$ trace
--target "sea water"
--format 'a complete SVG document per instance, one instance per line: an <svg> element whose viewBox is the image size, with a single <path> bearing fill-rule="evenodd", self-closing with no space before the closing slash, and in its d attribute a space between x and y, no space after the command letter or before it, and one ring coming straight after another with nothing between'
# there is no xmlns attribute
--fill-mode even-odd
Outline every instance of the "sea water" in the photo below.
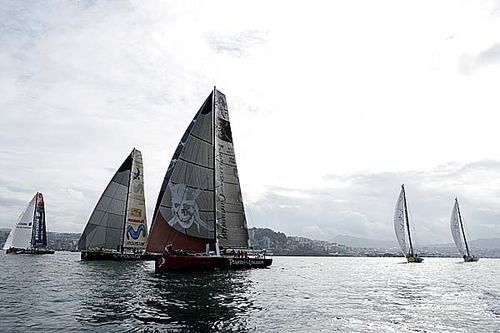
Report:
<svg viewBox="0 0 500 333"><path fill-rule="evenodd" d="M79 253L58 252L54 255L0 255L0 332L265 332L500 332L500 259L482 259L476 263L463 263L460 258L426 258L422 264L405 264L403 258L275 257L272 268L236 271L155 274L153 262L85 262L79 260Z"/></svg>

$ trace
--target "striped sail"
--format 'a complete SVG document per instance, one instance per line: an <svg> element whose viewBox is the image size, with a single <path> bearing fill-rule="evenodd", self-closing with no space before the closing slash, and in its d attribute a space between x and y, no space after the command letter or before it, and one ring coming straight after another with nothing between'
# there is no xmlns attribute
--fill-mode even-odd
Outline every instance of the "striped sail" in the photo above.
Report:
<svg viewBox="0 0 500 333"><path fill-rule="evenodd" d="M172 158L163 181L155 209L150 235L148 240L147 251L161 253L167 244L173 244L176 248L203 251L208 243L214 245L214 168L213 145L213 111L212 104L213 94L210 94L194 117L181 139Z"/></svg>
<svg viewBox="0 0 500 333"><path fill-rule="evenodd" d="M126 159L114 175L103 193L90 217L88 222L80 238L78 246L78 250L99 250L103 249L120 251L123 244L124 234L124 227L131 171L133 159L132 152Z"/></svg>
<svg viewBox="0 0 500 333"><path fill-rule="evenodd" d="M396 237L404 255L408 255L408 248L406 240L405 225L404 199L404 190L402 189L396 204L394 215L394 226Z"/></svg>
<svg viewBox="0 0 500 333"><path fill-rule="evenodd" d="M23 211L19 217L18 221L15 226L11 231L4 245L3 249L6 250L12 247L19 249L31 249L33 244L31 244L33 233L33 226L35 210L35 206L37 198L37 193L28 204Z"/></svg>
<svg viewBox="0 0 500 333"><path fill-rule="evenodd" d="M185 132L172 158L163 182L155 209L153 221L147 247L148 252L163 252L166 245L171 244L174 248L204 252L207 244L214 250L216 237L222 246L235 246L246 247L248 243L248 236L235 159L226 101L223 94L214 89L195 116Z"/></svg>

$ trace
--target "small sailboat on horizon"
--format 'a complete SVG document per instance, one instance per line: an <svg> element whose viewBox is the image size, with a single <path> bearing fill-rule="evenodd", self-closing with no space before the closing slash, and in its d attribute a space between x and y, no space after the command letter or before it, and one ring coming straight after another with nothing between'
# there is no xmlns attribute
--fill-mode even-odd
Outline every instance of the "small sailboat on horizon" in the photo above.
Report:
<svg viewBox="0 0 500 333"><path fill-rule="evenodd" d="M406 258L408 263L419 263L423 261L423 258L418 256L414 250L414 248L411 236L407 201L404 183L401 187L401 191L397 201L394 216L394 224L395 232L397 239L402 251Z"/></svg>
<svg viewBox="0 0 500 333"><path fill-rule="evenodd" d="M21 214L18 221L15 226L10 232L5 244L3 248L7 254L53 254L55 251L47 249L47 236L44 199L42 193L37 192Z"/></svg>
<svg viewBox="0 0 500 333"><path fill-rule="evenodd" d="M79 240L78 248L81 252L81 260L138 260L151 259L144 253L147 237L147 228L144 189L143 164L141 152L134 148L116 172L107 186L93 211Z"/></svg>
<svg viewBox="0 0 500 333"><path fill-rule="evenodd" d="M156 272L175 270L203 270L226 269L263 268L270 266L273 259L266 258L264 253L253 253L249 247L249 236L234 151L233 141L225 95L214 87L183 135L172 158L164 178L155 208L151 230L146 251L150 253L158 253L162 255L154 260Z"/></svg>
<svg viewBox="0 0 500 333"><path fill-rule="evenodd" d="M451 231L454 242L459 252L462 256L465 262L478 262L479 258L470 254L470 252L466 237L461 213L457 197L455 199L454 205L453 207L450 222ZM461 241L463 237L463 242Z"/></svg>

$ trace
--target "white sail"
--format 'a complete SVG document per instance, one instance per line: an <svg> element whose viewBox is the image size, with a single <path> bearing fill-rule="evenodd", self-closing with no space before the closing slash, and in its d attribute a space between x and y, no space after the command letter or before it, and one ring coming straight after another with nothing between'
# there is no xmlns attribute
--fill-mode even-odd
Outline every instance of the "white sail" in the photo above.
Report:
<svg viewBox="0 0 500 333"><path fill-rule="evenodd" d="M404 190L402 189L396 204L394 215L394 226L396 237L404 255L408 255L408 248L406 243L405 230L404 194Z"/></svg>
<svg viewBox="0 0 500 333"><path fill-rule="evenodd" d="M458 209L458 203L455 199L455 201L452 212L450 222L451 231L453 239L458 250L461 255L466 255L466 250L464 244L462 240L461 228L460 223Z"/></svg>
<svg viewBox="0 0 500 333"><path fill-rule="evenodd" d="M35 195L26 207L20 216L18 221L14 228L11 231L7 239L3 249L6 250L12 247L20 249L30 249L32 246L31 242L32 238L33 220L34 220L35 206L37 195Z"/></svg>
<svg viewBox="0 0 500 333"><path fill-rule="evenodd" d="M127 206L123 244L124 248L140 249L144 249L146 244L147 236L146 210L144 192L144 186L143 165L141 152L134 148L132 152L132 163L129 186Z"/></svg>

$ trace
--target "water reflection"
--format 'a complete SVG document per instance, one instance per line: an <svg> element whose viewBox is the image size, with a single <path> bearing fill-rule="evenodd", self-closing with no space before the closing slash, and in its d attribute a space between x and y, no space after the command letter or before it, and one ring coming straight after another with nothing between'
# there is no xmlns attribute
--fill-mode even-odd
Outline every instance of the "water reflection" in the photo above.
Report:
<svg viewBox="0 0 500 333"><path fill-rule="evenodd" d="M247 331L247 311L258 310L253 306L253 302L248 299L248 291L251 285L247 272L194 272L192 273L168 273L154 276L152 285L147 296L146 301L140 315L142 321L154 325L150 327L161 327L165 324L179 328L184 332L234 331L243 332ZM153 324L164 324L159 326Z"/></svg>
<svg viewBox="0 0 500 333"><path fill-rule="evenodd" d="M106 262L81 262L81 276L75 297L80 298L80 311L77 317L82 324L96 328L105 326L121 331L148 332L191 332L232 331L243 332L248 331L247 320L251 311L260 311L251 298L252 283L248 271L232 272L203 272L155 274L147 263L129 262Z"/></svg>

